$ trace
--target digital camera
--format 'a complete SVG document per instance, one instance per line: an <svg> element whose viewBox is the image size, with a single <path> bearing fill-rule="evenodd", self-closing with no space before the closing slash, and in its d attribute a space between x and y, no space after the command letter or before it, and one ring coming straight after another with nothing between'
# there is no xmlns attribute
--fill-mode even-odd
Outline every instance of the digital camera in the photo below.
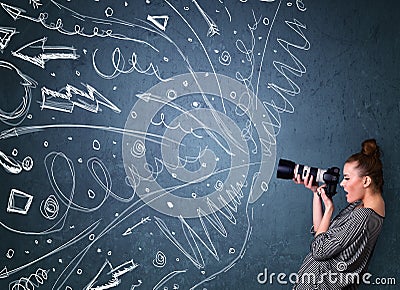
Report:
<svg viewBox="0 0 400 290"><path fill-rule="evenodd" d="M338 181L339 183L340 169L337 167L332 167L326 170L299 164L289 160L280 159L278 165L277 174L277 178L284 179L294 179L299 173L302 181L309 174L314 177L314 182L318 183L319 182L327 184L325 190L327 196L331 198L332 196L336 194L337 187Z"/></svg>

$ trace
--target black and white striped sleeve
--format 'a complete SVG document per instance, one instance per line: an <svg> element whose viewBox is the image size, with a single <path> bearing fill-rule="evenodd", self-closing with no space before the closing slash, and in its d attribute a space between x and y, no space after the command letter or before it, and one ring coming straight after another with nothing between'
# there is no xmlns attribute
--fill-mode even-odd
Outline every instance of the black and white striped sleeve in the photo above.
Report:
<svg viewBox="0 0 400 290"><path fill-rule="evenodd" d="M367 229L367 220L372 213L372 209L363 208L355 210L350 214L346 220L339 224L333 225L325 232L320 234L315 237L311 244L311 253L315 260L326 260L331 258L341 252L361 237L365 237Z"/></svg>

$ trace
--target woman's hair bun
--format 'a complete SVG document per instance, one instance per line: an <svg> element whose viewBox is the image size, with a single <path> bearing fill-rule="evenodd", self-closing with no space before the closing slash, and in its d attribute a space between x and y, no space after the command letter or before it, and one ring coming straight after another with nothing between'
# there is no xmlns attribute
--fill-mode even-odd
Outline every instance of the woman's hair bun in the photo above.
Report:
<svg viewBox="0 0 400 290"><path fill-rule="evenodd" d="M379 158L380 156L380 150L378 145L377 144L375 139L367 139L369 140L365 140L362 144L362 148L361 153L372 157Z"/></svg>

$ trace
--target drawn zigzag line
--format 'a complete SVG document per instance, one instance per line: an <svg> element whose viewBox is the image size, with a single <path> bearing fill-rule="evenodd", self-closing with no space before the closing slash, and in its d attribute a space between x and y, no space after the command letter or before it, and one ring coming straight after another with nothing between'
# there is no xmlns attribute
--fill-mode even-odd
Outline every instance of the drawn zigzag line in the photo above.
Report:
<svg viewBox="0 0 400 290"><path fill-rule="evenodd" d="M198 208L197 212L206 240L200 237L199 235L185 219L181 215L179 218L184 236L186 241L189 246L185 248L168 227L162 219L154 216L155 222L162 232L198 269L204 268L205 264L202 253L200 249L200 244L219 262L219 256L209 232L209 226L210 225L221 235L225 238L227 238L228 234L225 227L218 214L218 213L224 217L232 224L236 225L236 219L234 216L233 212L237 213L238 207L241 203L241 200L244 196L242 190L243 184L237 183L236 187L231 185L231 188L226 190L226 194L229 198L230 202L228 202L221 194L218 199L222 206L219 210L217 206L211 199L207 199L207 205L211 211L211 214L207 214L203 209ZM208 220L209 225L208 225L204 222Z"/></svg>

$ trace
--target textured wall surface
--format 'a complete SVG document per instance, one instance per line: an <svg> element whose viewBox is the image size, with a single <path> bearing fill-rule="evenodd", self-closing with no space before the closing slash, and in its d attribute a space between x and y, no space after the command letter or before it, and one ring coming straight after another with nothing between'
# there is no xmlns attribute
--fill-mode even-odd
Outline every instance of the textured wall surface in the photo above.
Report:
<svg viewBox="0 0 400 290"><path fill-rule="evenodd" d="M397 144L400 133L400 72L400 33L399 28L400 4L396 1L178 0L79 1L75 0L3 0L0 7L0 289L23 289L290 289L291 279L309 250L311 218L311 195L304 188L276 177L276 165L280 157L319 168L340 167L349 155L359 151L363 140L375 137L383 152L385 183L384 187L387 215L369 270L371 283L392 284L399 279L398 248L400 148ZM347 205L343 190L340 186L334 198L336 212ZM395 285L363 285L360 289L397 289Z"/></svg>

